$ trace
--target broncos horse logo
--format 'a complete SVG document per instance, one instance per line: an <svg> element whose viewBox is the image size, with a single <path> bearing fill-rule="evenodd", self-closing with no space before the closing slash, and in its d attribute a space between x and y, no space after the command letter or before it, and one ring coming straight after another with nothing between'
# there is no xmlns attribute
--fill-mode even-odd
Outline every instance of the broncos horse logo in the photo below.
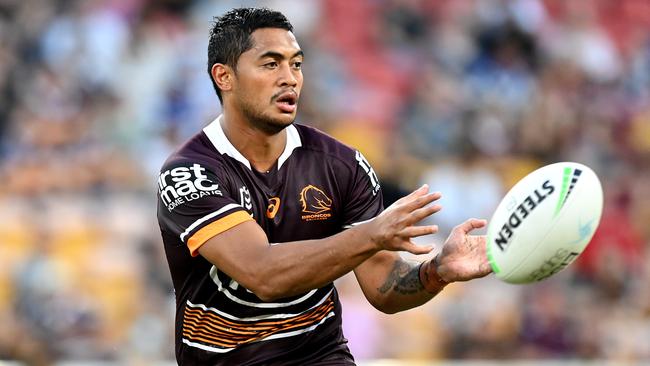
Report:
<svg viewBox="0 0 650 366"><path fill-rule="evenodd" d="M320 214L330 210L331 209L332 201L322 190L312 185L309 185L302 189L300 196L300 201L302 205L302 212L308 214Z"/></svg>

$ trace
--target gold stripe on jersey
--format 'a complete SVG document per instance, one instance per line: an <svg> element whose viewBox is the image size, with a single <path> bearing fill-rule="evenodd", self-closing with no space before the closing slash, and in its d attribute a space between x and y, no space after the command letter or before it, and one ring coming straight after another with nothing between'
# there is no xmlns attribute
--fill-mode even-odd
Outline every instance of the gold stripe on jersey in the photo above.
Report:
<svg viewBox="0 0 650 366"><path fill-rule="evenodd" d="M185 307L183 327L183 337L189 341L200 342L206 345L221 348L232 348L249 343L262 340L271 336L317 325L332 313L334 308L334 303L331 295L324 303L302 314L281 320L271 320L247 322L230 320L216 313L198 308Z"/></svg>
<svg viewBox="0 0 650 366"><path fill-rule="evenodd" d="M208 240L214 236L219 234L239 224L253 219L246 211L236 211L203 227L196 232L188 239L187 244L191 254L194 257L198 256L198 249Z"/></svg>

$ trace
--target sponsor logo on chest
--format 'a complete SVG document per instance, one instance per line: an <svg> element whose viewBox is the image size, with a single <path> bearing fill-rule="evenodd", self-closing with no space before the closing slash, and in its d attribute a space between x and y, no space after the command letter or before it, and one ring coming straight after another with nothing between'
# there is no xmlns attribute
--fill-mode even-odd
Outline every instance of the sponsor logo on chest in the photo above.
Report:
<svg viewBox="0 0 650 366"><path fill-rule="evenodd" d="M184 203L201 198L206 196L215 195L221 196L222 194L218 185L209 179L205 173L206 169L196 163L188 167L178 167L164 171L160 175L158 180L159 190L159 196L163 204L171 211L178 206Z"/></svg>

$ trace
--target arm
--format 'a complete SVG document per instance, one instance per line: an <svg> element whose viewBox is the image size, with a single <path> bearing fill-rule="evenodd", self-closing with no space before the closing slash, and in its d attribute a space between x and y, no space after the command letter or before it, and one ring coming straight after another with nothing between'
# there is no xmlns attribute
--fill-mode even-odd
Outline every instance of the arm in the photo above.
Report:
<svg viewBox="0 0 650 366"><path fill-rule="evenodd" d="M393 313L413 308L425 303L439 293L448 283L482 277L491 272L486 253L485 237L469 235L472 230L485 226L486 222L482 220L470 219L454 228L446 241L440 254L425 263L405 261L396 252L379 252L355 269L355 274L365 296L372 305L382 312Z"/></svg>
<svg viewBox="0 0 650 366"><path fill-rule="evenodd" d="M437 232L437 226L412 226L416 223L440 209L438 205L426 206L441 196L437 193L427 194L428 188L424 186L398 201L373 220L324 239L289 242L275 245L270 245L264 232L257 224L251 221L244 222L209 239L198 249L199 253L222 271L265 301L296 295L325 285L347 273L375 254L383 250L394 251L406 251L416 254L428 253L432 248L417 246L409 240L413 237Z"/></svg>

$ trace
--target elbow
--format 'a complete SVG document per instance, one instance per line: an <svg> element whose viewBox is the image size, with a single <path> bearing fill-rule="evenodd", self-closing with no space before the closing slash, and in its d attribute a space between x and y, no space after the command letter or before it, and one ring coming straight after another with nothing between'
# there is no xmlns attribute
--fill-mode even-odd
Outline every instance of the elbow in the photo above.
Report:
<svg viewBox="0 0 650 366"><path fill-rule="evenodd" d="M277 282L271 274L265 272L263 268L256 268L251 264L245 270L240 272L237 279L234 279L237 283L256 296L264 302L271 302L283 298L281 290L277 284Z"/></svg>
<svg viewBox="0 0 650 366"><path fill-rule="evenodd" d="M394 314L399 312L403 310L398 304L387 300L388 299L368 299L369 303L376 309L381 312L385 314Z"/></svg>
<svg viewBox="0 0 650 366"><path fill-rule="evenodd" d="M377 309L380 311L385 314L390 314L388 315L395 314L401 311L401 309L394 307L384 307L386 308Z"/></svg>
<svg viewBox="0 0 650 366"><path fill-rule="evenodd" d="M264 302L273 302L303 293L311 289L304 287L304 281L296 281L285 275L283 271L279 271L268 268L259 268L254 269L252 265L242 278L240 283L247 289Z"/></svg>
<svg viewBox="0 0 650 366"><path fill-rule="evenodd" d="M258 297L258 298L264 302L272 302L287 298L295 295L299 293L296 291L282 290L282 289L270 286L263 286L252 292Z"/></svg>
<svg viewBox="0 0 650 366"><path fill-rule="evenodd" d="M379 307L375 306L376 309L385 314L389 314L389 315L398 313L399 312L404 310L396 306L385 306Z"/></svg>
<svg viewBox="0 0 650 366"><path fill-rule="evenodd" d="M255 289L256 290L251 290L258 298L264 302L272 302L277 300L283 297L281 293L271 286L263 285Z"/></svg>
<svg viewBox="0 0 650 366"><path fill-rule="evenodd" d="M258 298L264 302L271 302L276 301L280 299L285 298L291 295L288 290L285 290L274 281L270 278L259 276L256 281L254 281L248 289L255 294Z"/></svg>

